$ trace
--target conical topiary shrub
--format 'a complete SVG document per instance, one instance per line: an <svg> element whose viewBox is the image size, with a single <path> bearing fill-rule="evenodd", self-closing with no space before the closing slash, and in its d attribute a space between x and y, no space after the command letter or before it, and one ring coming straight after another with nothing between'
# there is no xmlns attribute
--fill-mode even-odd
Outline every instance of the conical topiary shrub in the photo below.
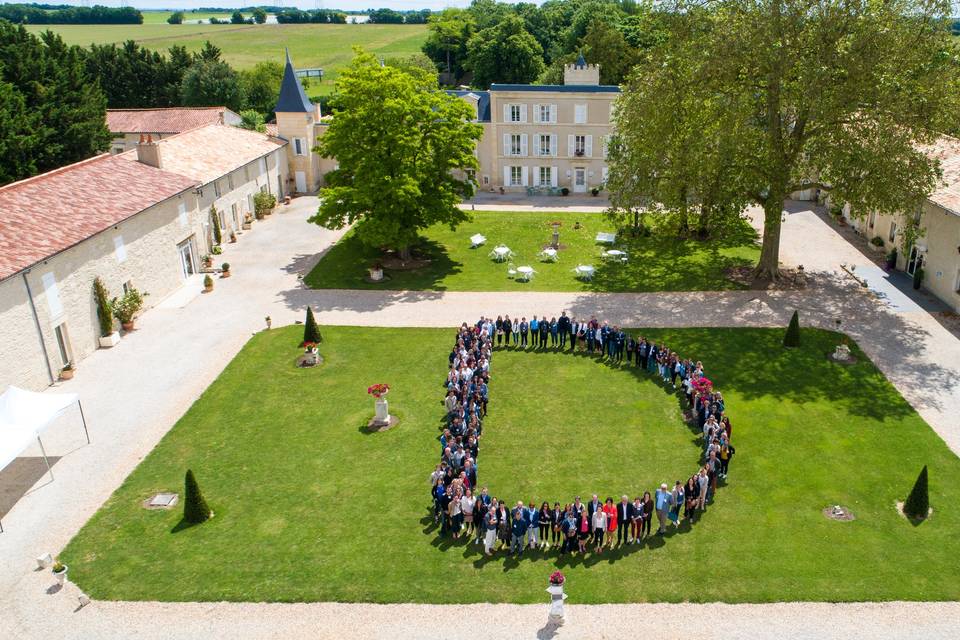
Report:
<svg viewBox="0 0 960 640"><path fill-rule="evenodd" d="M796 310L791 319L785 335L784 342L784 347L798 347L800 344L800 332L798 312Z"/></svg>
<svg viewBox="0 0 960 640"><path fill-rule="evenodd" d="M921 471L910 493L903 506L903 512L908 518L917 519L921 519L926 518L929 512L928 479L928 472L926 464Z"/></svg>
<svg viewBox="0 0 960 640"><path fill-rule="evenodd" d="M184 520L192 524L199 524L209 519L213 515L202 494L191 469L186 471L185 482Z"/></svg>
<svg viewBox="0 0 960 640"><path fill-rule="evenodd" d="M213 240L215 245L220 245L222 241L222 231L218 212L215 206L211 206L210 212L212 225Z"/></svg>
<svg viewBox="0 0 960 640"><path fill-rule="evenodd" d="M320 344L322 341L322 336L318 325L315 320L312 308L307 307L306 317L304 325L304 329L303 344L310 343Z"/></svg>

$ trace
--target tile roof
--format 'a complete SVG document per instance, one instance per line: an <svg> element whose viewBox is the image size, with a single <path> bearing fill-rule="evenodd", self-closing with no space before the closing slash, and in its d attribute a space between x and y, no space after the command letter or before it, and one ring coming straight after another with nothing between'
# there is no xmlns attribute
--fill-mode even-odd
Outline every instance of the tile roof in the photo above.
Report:
<svg viewBox="0 0 960 640"><path fill-rule="evenodd" d="M161 160L161 166L164 170L192 178L203 184L207 184L246 164L275 150L287 143L265 134L228 125L212 124L157 141ZM136 149L119 155L130 162L137 162Z"/></svg>
<svg viewBox="0 0 960 640"><path fill-rule="evenodd" d="M285 68L277 104L274 110L276 112L311 113L314 109L313 105L307 96L300 81L296 76L288 50L287 49Z"/></svg>
<svg viewBox="0 0 960 640"><path fill-rule="evenodd" d="M107 109L107 127L111 133L178 133L209 124L221 123L227 110L223 105L218 107L168 108L152 109Z"/></svg>
<svg viewBox="0 0 960 640"><path fill-rule="evenodd" d="M490 101L489 91L471 90L448 90L446 93L459 97L475 96L477 100L478 122L491 122Z"/></svg>
<svg viewBox="0 0 960 640"><path fill-rule="evenodd" d="M105 154L0 188L0 280L5 279L90 237L150 207L197 185L196 180L138 163L132 163L120 157Z"/></svg>
<svg viewBox="0 0 960 640"><path fill-rule="evenodd" d="M932 202L960 216L960 139L942 135L935 143L922 147L929 157L934 157L940 161L940 165L943 175L940 186L927 198Z"/></svg>

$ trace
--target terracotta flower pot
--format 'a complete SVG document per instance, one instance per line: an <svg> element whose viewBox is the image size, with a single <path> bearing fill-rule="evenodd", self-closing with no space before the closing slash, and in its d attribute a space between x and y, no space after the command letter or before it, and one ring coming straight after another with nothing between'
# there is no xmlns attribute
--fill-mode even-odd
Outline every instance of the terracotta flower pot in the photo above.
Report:
<svg viewBox="0 0 960 640"><path fill-rule="evenodd" d="M65 369L60 372L60 379L65 380L69 380L73 378L75 373L75 369Z"/></svg>
<svg viewBox="0 0 960 640"><path fill-rule="evenodd" d="M130 322L125 322L121 323L121 326L124 331L127 332L134 330L134 321L131 320Z"/></svg>

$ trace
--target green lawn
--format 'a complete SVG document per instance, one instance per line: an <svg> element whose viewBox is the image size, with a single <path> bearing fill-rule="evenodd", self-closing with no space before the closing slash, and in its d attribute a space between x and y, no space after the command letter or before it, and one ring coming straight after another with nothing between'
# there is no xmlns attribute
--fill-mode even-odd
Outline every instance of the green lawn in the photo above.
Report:
<svg viewBox="0 0 960 640"><path fill-rule="evenodd" d="M164 52L174 45L184 46L190 51L199 51L207 40L222 49L222 57L237 69L250 68L260 61L271 60L283 63L285 46L289 51L297 68L322 67L325 73L323 82L310 84L309 93L313 97L330 93L339 70L347 67L353 56L352 46L359 46L380 56L405 56L418 52L427 35L426 25L353 25L288 24L284 25L169 25L161 22L139 25L45 25L27 26L28 30L37 33L50 29L60 33L68 44L88 45L135 40L144 46Z"/></svg>
<svg viewBox="0 0 960 640"><path fill-rule="evenodd" d="M728 484L698 524L628 550L559 561L554 554L485 560L478 547L439 538L429 516L428 475L439 455L442 383L451 330L324 327L324 366L310 371L293 368L300 326L258 333L61 553L79 587L94 598L175 601L543 602L547 575L557 566L567 574L571 602L957 600L960 596L960 516L952 507L960 502L960 462L857 349L858 364L844 368L823 357L836 343L836 333L805 329L802 349L783 350L781 330L743 329L652 330L643 332L701 359L727 400L737 449ZM691 473L699 458L693 433L679 421L678 400L644 374L567 354L500 351L494 359L491 408L479 457L480 481L503 499L570 500L574 494L630 495ZM191 467L217 517L201 526L182 528L180 511L145 511L139 503L157 490L182 490L183 473ZM932 519L916 528L896 514L894 503L905 496L923 464L930 464ZM364 389L376 381L391 383L391 411L401 418L398 428L368 435L363 428L374 408ZM825 520L820 509L838 503L851 507L858 519L847 523Z"/></svg>
<svg viewBox="0 0 960 640"><path fill-rule="evenodd" d="M304 280L313 288L482 291L538 290L543 291L664 291L720 290L738 288L725 275L726 268L755 263L759 254L755 232L746 223L736 236L722 241L683 241L659 235L637 239L622 234L616 247L628 251L629 262L605 262L599 258L603 247L595 243L597 231L614 231L613 225L601 214L524 212L474 212L473 220L453 231L441 224L427 229L421 251L433 260L428 267L410 271L387 271L389 278L377 284L367 280L367 268L380 256L379 252L364 245L351 233L346 236L326 254ZM508 263L497 263L489 257L491 248L502 242L515 251L514 266L531 265L537 273L531 282L521 282L507 277ZM543 262L536 254L551 241L551 221L561 221L560 242L563 246L558 263ZM593 282L583 282L575 277L572 269L579 264L593 264L597 269ZM469 238L476 233L485 234L488 244L471 250ZM581 223L582 229L574 229L576 221Z"/></svg>

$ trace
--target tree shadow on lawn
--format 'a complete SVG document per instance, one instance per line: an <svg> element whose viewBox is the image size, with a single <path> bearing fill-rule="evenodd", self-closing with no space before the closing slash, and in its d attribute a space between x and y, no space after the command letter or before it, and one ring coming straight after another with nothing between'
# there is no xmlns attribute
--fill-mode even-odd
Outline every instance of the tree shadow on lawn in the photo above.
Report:
<svg viewBox="0 0 960 640"><path fill-rule="evenodd" d="M438 242L421 236L413 248L415 257L431 260L429 264L420 268L408 270L384 269L385 279L379 282L368 281L368 270L373 263L385 261L384 251L366 245L353 233L349 233L326 252L304 279L305 284L314 289L404 290L408 289L442 291L447 287L441 283L447 277L461 272L464 265L451 259L445 246Z"/></svg>

